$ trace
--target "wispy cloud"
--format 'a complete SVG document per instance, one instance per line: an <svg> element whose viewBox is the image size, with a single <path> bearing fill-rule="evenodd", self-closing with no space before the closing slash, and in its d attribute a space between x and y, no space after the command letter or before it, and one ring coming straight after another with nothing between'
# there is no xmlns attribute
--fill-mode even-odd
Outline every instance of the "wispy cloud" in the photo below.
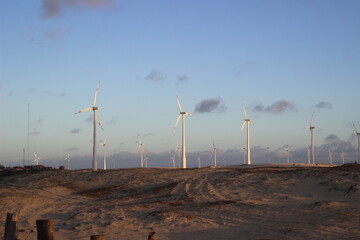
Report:
<svg viewBox="0 0 360 240"><path fill-rule="evenodd" d="M107 124L112 125L116 125L118 123L119 119L119 117L115 116L114 115L108 123L107 121Z"/></svg>
<svg viewBox="0 0 360 240"><path fill-rule="evenodd" d="M144 137L154 136L156 134L154 133L146 133L148 134L144 134Z"/></svg>
<svg viewBox="0 0 360 240"><path fill-rule="evenodd" d="M71 28L69 27L63 28L57 27L59 28L55 28L45 31L43 34L43 38L52 41L57 42L62 40L64 35L69 33L71 32Z"/></svg>
<svg viewBox="0 0 360 240"><path fill-rule="evenodd" d="M328 102L323 101L318 103L314 106L317 108L324 109L332 109L333 107L333 105L332 104Z"/></svg>
<svg viewBox="0 0 360 240"><path fill-rule="evenodd" d="M223 104L223 100L222 99L218 97L219 98L212 98L203 100L195 106L195 112L198 113L208 113L216 111L218 112L222 112L226 111L227 107Z"/></svg>
<svg viewBox="0 0 360 240"><path fill-rule="evenodd" d="M260 104L255 105L253 108L254 111L261 112L267 112L275 114L281 114L288 111L292 111L296 109L296 105L287 101L283 100L279 100L281 101L277 101L272 104L268 106L264 106L262 103Z"/></svg>
<svg viewBox="0 0 360 240"><path fill-rule="evenodd" d="M71 132L69 133L76 134L80 133L80 129L74 129L70 131Z"/></svg>
<svg viewBox="0 0 360 240"><path fill-rule="evenodd" d="M89 8L96 9L114 9L118 8L114 0L42 0L42 13L41 17L44 19L55 18L61 16L65 10L70 9L85 9Z"/></svg>
<svg viewBox="0 0 360 240"><path fill-rule="evenodd" d="M188 80L188 76L186 75L181 75L177 76L177 84L181 84L187 82Z"/></svg>
<svg viewBox="0 0 360 240"><path fill-rule="evenodd" d="M167 75L164 73L157 70L153 69L149 74L145 76L146 81L147 80L156 82L163 81L167 78Z"/></svg>

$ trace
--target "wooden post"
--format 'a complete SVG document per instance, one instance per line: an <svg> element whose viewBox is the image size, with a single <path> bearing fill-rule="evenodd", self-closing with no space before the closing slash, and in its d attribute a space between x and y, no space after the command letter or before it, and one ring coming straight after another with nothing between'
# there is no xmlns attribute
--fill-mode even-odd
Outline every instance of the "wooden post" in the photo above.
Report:
<svg viewBox="0 0 360 240"><path fill-rule="evenodd" d="M91 240L105 240L104 236L102 235L92 235L91 238Z"/></svg>
<svg viewBox="0 0 360 240"><path fill-rule="evenodd" d="M17 215L14 213L7 213L6 223L5 228L4 236L4 240L16 240L16 227Z"/></svg>
<svg viewBox="0 0 360 240"><path fill-rule="evenodd" d="M155 236L155 231L151 231L148 236L148 240L155 240L154 234Z"/></svg>
<svg viewBox="0 0 360 240"><path fill-rule="evenodd" d="M37 235L37 240L53 240L53 221L51 220L36 220L37 229L38 237Z"/></svg>

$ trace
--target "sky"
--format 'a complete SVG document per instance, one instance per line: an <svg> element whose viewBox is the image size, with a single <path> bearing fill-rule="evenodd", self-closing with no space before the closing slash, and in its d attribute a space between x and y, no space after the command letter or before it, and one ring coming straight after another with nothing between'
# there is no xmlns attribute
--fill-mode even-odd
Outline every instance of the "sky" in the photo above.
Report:
<svg viewBox="0 0 360 240"><path fill-rule="evenodd" d="M26 1L0 1L0 164L6 166L22 165L24 147L26 164L34 161L34 151L41 157L40 163L52 166L66 165L63 159L70 153L73 168L90 168L92 149L92 111L74 115L77 111L91 107L96 87L99 83L97 103L99 108L98 115L104 131L98 128L98 158L102 158L101 142L107 139L107 154L118 167L139 167L137 137L144 143L150 166L172 166L170 159L176 146L181 143L181 125L173 133L173 127L179 114L176 99L177 93L183 109L193 115L186 117L186 135L189 166L197 166L199 156L203 166L209 165L214 141L218 152L219 165L243 163L243 149L246 145L246 132L239 134L244 120L243 107L246 106L247 116L252 120L251 131L252 163L267 162L266 150L268 146L271 162L285 162L287 157L285 149L290 148L291 162L307 162L306 149L310 143L310 131L303 128L311 123L315 128L315 162L328 162L328 150L333 152L334 161L340 163L340 153L344 153L346 163L357 160L357 140L352 124L353 120L360 132L359 92L360 86L360 0L307 0L299 1L277 0L215 0L211 1L131 0L30 0Z"/></svg>

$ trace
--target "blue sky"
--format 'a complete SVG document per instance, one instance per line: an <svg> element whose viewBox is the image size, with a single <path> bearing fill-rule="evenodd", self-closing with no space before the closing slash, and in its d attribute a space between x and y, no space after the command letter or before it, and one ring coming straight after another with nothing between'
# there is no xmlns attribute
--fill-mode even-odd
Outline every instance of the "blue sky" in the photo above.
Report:
<svg viewBox="0 0 360 240"><path fill-rule="evenodd" d="M149 152L160 155L173 150L180 138L179 129L175 136L171 130L178 115L175 96L177 92L184 110L194 114L187 118L187 150L192 153L205 152L211 149L213 139L231 162L241 161L241 150L245 145L245 135L239 136L243 118L243 104L247 106L248 117L252 119L251 135L254 151L260 151L258 159L253 160L260 163L263 159L262 149L269 145L274 159L282 156L281 149L288 144L300 160L309 142L309 131L304 129L314 112L315 140L318 149L330 147L337 151L348 151L348 160L355 158L356 143L350 122L355 121L360 130L359 96L360 82L360 1L311 1L240 1L100 0L36 0L18 2L0 1L0 77L1 139L0 165L19 165L22 161L22 149L27 147L28 102L30 105L30 161L34 151L42 156L44 161L59 161L70 151L73 157L88 158L92 150L92 127L89 112L73 115L77 111L91 106L96 84L100 82L98 101L100 120L106 131L98 133L99 142L107 137L109 154L124 152L137 153L136 139L139 134Z"/></svg>

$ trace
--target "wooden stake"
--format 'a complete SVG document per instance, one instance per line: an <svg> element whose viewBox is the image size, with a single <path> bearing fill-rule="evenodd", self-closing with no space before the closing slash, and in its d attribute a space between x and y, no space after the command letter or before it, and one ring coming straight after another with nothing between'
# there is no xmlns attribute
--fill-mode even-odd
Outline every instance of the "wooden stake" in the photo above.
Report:
<svg viewBox="0 0 360 240"><path fill-rule="evenodd" d="M53 234L53 221L51 220L36 220L37 230L38 235L37 240L52 240L54 239Z"/></svg>
<svg viewBox="0 0 360 240"><path fill-rule="evenodd" d="M155 231L151 231L148 236L148 240L155 240L154 234L155 236Z"/></svg>
<svg viewBox="0 0 360 240"><path fill-rule="evenodd" d="M6 223L5 228L4 236L4 240L16 240L16 227L17 215L14 213L7 213Z"/></svg>

